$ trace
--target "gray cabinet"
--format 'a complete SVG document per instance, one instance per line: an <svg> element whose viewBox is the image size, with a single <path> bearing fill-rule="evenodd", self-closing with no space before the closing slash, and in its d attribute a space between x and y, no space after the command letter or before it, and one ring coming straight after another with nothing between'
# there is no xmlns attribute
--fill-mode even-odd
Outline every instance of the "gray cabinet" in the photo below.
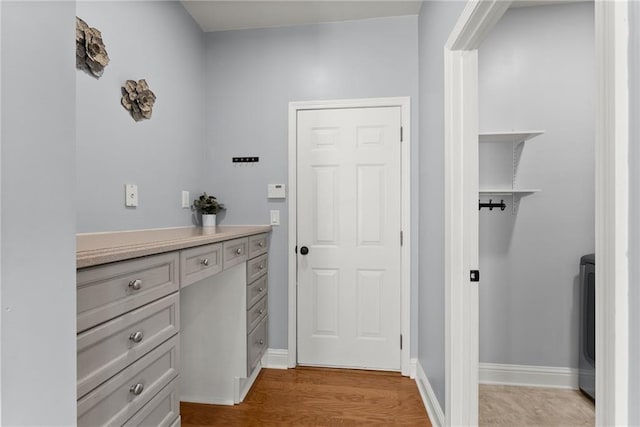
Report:
<svg viewBox="0 0 640 427"><path fill-rule="evenodd" d="M243 312L242 329L235 342L246 342L246 361L240 363L246 367L247 378L255 370L267 346L267 310L268 232L235 239L84 268L77 271L77 425L82 426L180 426L179 397L180 346L182 333L180 324L181 296L180 289L214 276L223 278L223 270L240 269L236 283L241 282L240 303L235 305ZM208 363L217 364L220 347L206 354ZM229 304L229 301L217 301L216 304Z"/></svg>

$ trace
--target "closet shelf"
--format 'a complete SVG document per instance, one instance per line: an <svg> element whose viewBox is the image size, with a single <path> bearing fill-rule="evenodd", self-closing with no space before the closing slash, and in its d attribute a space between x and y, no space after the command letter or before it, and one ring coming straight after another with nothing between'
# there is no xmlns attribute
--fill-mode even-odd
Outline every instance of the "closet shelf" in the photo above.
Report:
<svg viewBox="0 0 640 427"><path fill-rule="evenodd" d="M535 193L542 191L539 189L522 189L500 188L481 188L479 191L480 195L517 195L524 196Z"/></svg>
<svg viewBox="0 0 640 427"><path fill-rule="evenodd" d="M544 131L539 130L535 131L519 131L497 132L484 132L479 134L479 142L484 143L490 142L507 143L519 143L527 141L531 139L544 133Z"/></svg>

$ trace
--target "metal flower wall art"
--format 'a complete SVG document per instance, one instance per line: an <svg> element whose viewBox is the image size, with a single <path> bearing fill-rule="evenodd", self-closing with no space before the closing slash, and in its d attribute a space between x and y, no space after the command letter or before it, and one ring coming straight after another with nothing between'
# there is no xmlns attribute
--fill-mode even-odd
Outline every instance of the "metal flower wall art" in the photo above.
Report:
<svg viewBox="0 0 640 427"><path fill-rule="evenodd" d="M105 48L100 31L91 27L84 21L76 16L76 67L89 73L97 78L101 77L110 60Z"/></svg>
<svg viewBox="0 0 640 427"><path fill-rule="evenodd" d="M146 119L150 119L152 116L152 111L156 98L155 94L150 90L146 80L142 79L137 81L131 80L127 80L122 89L122 97L121 102L124 108L128 110L133 118L137 122Z"/></svg>

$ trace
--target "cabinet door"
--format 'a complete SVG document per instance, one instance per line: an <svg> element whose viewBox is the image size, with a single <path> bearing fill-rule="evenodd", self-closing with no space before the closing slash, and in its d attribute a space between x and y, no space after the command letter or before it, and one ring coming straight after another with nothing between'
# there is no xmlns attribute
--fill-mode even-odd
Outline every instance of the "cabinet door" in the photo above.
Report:
<svg viewBox="0 0 640 427"><path fill-rule="evenodd" d="M223 268L226 269L244 262L248 259L248 238L241 238L223 242Z"/></svg>
<svg viewBox="0 0 640 427"><path fill-rule="evenodd" d="M206 245L180 251L180 271L181 281L180 286L185 287L198 281L218 273L222 270L222 243Z"/></svg>
<svg viewBox="0 0 640 427"><path fill-rule="evenodd" d="M82 398L78 402L78 426L106 426L121 425L146 404L154 396L172 380L178 375L179 335L176 335Z"/></svg>
<svg viewBox="0 0 640 427"><path fill-rule="evenodd" d="M268 259L266 254L258 257L250 260L247 263L247 283L251 283L263 275L267 274L268 270Z"/></svg>
<svg viewBox="0 0 640 427"><path fill-rule="evenodd" d="M77 272L77 331L81 332L100 323L114 318L120 315L178 290L179 286L178 267L178 252L151 256L124 262L120 262L82 269Z"/></svg>
<svg viewBox="0 0 640 427"><path fill-rule="evenodd" d="M250 259L263 254L267 252L268 248L268 234L266 233L252 236L249 237L249 257Z"/></svg>
<svg viewBox="0 0 640 427"><path fill-rule="evenodd" d="M87 393L172 336L179 332L180 327L179 300L179 293L174 293L164 298L156 301L81 333L77 337L77 396L82 397Z"/></svg>

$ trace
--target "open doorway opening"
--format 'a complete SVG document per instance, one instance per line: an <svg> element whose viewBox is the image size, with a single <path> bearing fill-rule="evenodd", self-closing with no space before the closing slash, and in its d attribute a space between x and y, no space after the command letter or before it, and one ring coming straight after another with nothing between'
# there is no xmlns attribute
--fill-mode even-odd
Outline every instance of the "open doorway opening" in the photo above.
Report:
<svg viewBox="0 0 640 427"><path fill-rule="evenodd" d="M595 308L594 300L595 204L595 120L596 80L593 2L509 8L478 49L479 149L479 265L482 276L479 293L479 425L593 425L595 421Z"/></svg>

